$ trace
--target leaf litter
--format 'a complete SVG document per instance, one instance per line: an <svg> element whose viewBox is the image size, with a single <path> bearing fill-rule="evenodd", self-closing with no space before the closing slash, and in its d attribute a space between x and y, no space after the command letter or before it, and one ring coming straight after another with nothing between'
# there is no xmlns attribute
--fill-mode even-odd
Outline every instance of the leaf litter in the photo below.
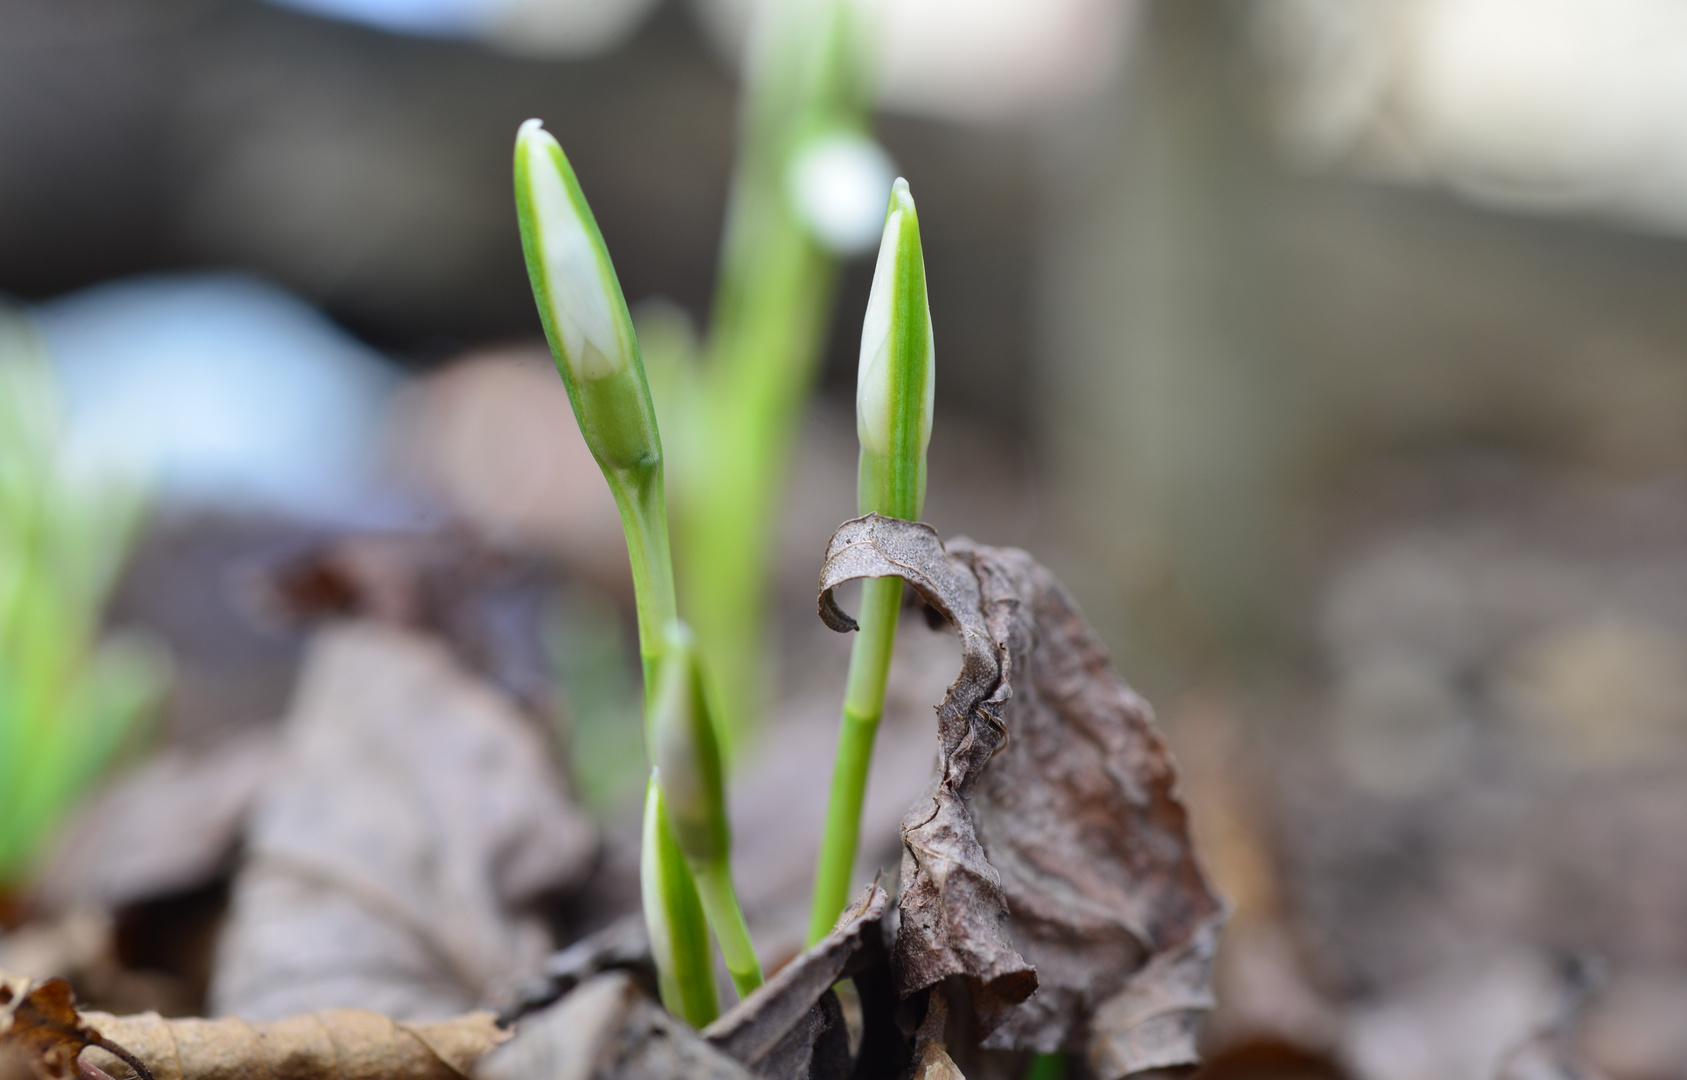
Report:
<svg viewBox="0 0 1687 1080"><path fill-rule="evenodd" d="M875 956L874 937L880 935L890 899L876 881L856 903L842 914L830 935L782 967L763 985L702 1031L709 1041L769 1080L799 1080L816 1072L826 1075L847 1075L849 1069L847 1041L826 1040L827 1033L842 1035L842 1016L833 987L841 979L863 969L857 958L869 961ZM842 1048L842 1061L824 1062L825 1051Z"/></svg>
<svg viewBox="0 0 1687 1080"><path fill-rule="evenodd" d="M665 1013L628 970L609 970L590 976L551 1007L521 1019L516 1037L476 1067L477 1080L588 1080L687 1080L694 1077L715 1080L841 1080L851 1074L850 1054L834 984L874 963L884 963L883 924L890 898L876 883L841 918L829 936L784 966L763 985L699 1033ZM861 1059L866 1059L870 1035L864 1039Z"/></svg>
<svg viewBox="0 0 1687 1080"><path fill-rule="evenodd" d="M282 770L258 801L218 978L218 1003L271 1021L88 1017L134 1043L161 1080L282 1071L263 1055L327 1048L357 1075L615 1077L823 1078L884 1075L960 1076L943 1040L950 1009L968 1010L949 1030L981 1035L985 1049L1079 1051L1093 1076L1112 1077L1194 1063L1194 1021L1210 1006L1209 967L1224 909L1199 874L1168 754L1143 703L1118 676L1058 582L1023 552L939 539L929 527L870 516L839 528L822 571L821 616L836 630L851 626L830 591L849 578L898 574L961 635L962 670L938 709L938 769L928 793L904 816L899 929L891 942L888 895L874 885L832 933L700 1034L666 1016L639 982L645 959L636 931L614 930L551 960L555 1004L520 1019L516 1037L476 1066L473 1062L503 1038L490 1013L469 1013L428 1026L329 1005L364 1004L398 1016L448 1015L474 1002L490 979L544 966L532 905L543 893L579 884L591 865L596 837L556 787L534 727L427 636L362 619L319 632L285 733ZM834 983L854 977L865 1028L853 1055ZM928 1000L916 1038L906 1006ZM957 977L968 985L956 995L941 984Z"/></svg>
<svg viewBox="0 0 1687 1080"><path fill-rule="evenodd" d="M1211 963L1225 908L1202 877L1175 784L1175 770L1146 704L1119 676L1061 584L1026 553L957 539L945 545L929 526L870 515L844 523L831 539L820 579L820 616L836 631L854 628L832 594L837 585L856 578L899 575L961 635L962 670L938 708L939 762L929 793L904 816L899 927L893 960L897 989L905 998L956 976L965 981L983 1048L1079 1052L1101 1078L1196 1063L1195 1024L1210 1007Z"/></svg>

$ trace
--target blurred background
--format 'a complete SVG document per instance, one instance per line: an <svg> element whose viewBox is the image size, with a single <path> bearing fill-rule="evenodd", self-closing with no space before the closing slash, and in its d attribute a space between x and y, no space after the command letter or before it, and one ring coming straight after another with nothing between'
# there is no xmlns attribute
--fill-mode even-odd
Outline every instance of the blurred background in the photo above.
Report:
<svg viewBox="0 0 1687 1080"><path fill-rule="evenodd" d="M1591 1066L1617 1080L1687 1078L1687 293L1687 8L1661 0L908 0L862 7L873 151L784 191L840 261L812 399L782 489L764 759L811 744L778 733L788 717L834 714L847 649L813 619L813 583L827 535L854 511L853 375L878 223L891 175L907 176L920 207L939 372L927 518L944 534L1028 548L1060 575L1169 732L1212 875L1236 908L1221 958L1210 1075L1476 1080L1544 1026L1562 1022ZM706 334L735 159L751 0L0 0L0 290L25 312L54 368L68 456L147 494L104 618L160 687L150 748L205 754L286 714L307 634L274 612L257 581L348 534L470 546L486 667L514 694L544 697L591 761L574 783L610 823L637 779L635 651L618 525L542 345L513 215L508 162L517 125L541 116L574 162L645 336ZM226 853L213 838L200 872L104 892L48 869L66 912L90 897L114 915L118 968L166 983L184 1011L202 1007L209 945L227 890ZM881 792L895 818L923 783L927 751ZM906 706L920 724L948 677L941 669Z"/></svg>

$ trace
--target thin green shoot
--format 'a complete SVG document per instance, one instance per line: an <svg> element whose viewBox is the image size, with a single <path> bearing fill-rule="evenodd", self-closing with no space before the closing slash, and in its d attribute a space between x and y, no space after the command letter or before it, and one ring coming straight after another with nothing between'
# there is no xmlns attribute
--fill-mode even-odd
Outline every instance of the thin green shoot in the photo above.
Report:
<svg viewBox="0 0 1687 1080"><path fill-rule="evenodd" d="M652 745L657 774L678 844L693 874L703 906L739 996L745 996L763 983L762 971L730 875L731 836L726 807L724 769L695 640L686 626L676 622L669 629L655 696L649 712L647 741Z"/></svg>
<svg viewBox="0 0 1687 1080"><path fill-rule="evenodd" d="M640 865L641 899L657 971L659 995L668 1011L701 1029L721 1013L705 919L695 881L677 845L656 770L652 769L646 790Z"/></svg>
<svg viewBox="0 0 1687 1080"><path fill-rule="evenodd" d="M860 512L917 521L923 508L926 482L926 452L932 428L935 380L934 349L917 215L906 181L898 178L893 190L863 326L857 395L857 423L859 443L858 502ZM882 713L904 584L898 577L865 581L858 633L853 645L827 815L817 867L808 934L810 943L822 940L846 905L850 893L873 744Z"/></svg>
<svg viewBox="0 0 1687 1080"><path fill-rule="evenodd" d="M813 140L841 132L861 133L867 126L867 86L857 27L846 0L791 0L762 4L741 116L742 138L730 195L710 330L697 385L696 417L678 500L681 590L723 700L723 747L730 759L746 741L769 686L765 614L781 498L797 431L817 373L834 290L836 258L820 244L793 204L788 189L792 165Z"/></svg>
<svg viewBox="0 0 1687 1080"><path fill-rule="evenodd" d="M523 124L516 143L514 167L517 210L525 257L542 323L584 439L601 468L619 509L631 563L647 709L652 700L666 629L677 617L665 498L661 441L632 322L604 241L569 162L556 140L534 119ZM707 1024L718 1012L706 922L696 887L676 840L653 768L647 788L641 862L643 905L665 1007L695 1025Z"/></svg>

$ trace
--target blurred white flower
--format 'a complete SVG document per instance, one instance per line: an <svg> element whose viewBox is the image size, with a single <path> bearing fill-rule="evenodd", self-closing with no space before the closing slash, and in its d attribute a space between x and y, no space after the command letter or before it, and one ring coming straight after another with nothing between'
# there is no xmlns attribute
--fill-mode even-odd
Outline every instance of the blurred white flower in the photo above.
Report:
<svg viewBox="0 0 1687 1080"><path fill-rule="evenodd" d="M837 255L854 255L870 250L879 237L895 171L894 164L881 146L869 136L855 131L840 131L816 137L801 148L790 163L787 179L788 195L795 210L820 244Z"/></svg>

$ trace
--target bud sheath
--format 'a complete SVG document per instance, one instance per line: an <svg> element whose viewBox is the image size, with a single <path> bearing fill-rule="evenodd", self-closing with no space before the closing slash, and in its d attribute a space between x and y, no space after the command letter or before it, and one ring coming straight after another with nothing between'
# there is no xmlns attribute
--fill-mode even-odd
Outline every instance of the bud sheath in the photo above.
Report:
<svg viewBox="0 0 1687 1080"><path fill-rule="evenodd" d="M706 700L695 641L683 624L673 623L667 633L655 693L651 703L648 738L670 816L680 848L693 863L709 863L726 857L730 847L721 759L716 735Z"/></svg>
<svg viewBox="0 0 1687 1080"><path fill-rule="evenodd" d="M647 737L656 766L655 776L666 806L675 841L693 875L700 900L739 995L745 995L762 984L762 971L735 892L730 871L730 836L717 725L704 684L696 643L690 630L676 620L665 635L656 689L649 712Z"/></svg>

